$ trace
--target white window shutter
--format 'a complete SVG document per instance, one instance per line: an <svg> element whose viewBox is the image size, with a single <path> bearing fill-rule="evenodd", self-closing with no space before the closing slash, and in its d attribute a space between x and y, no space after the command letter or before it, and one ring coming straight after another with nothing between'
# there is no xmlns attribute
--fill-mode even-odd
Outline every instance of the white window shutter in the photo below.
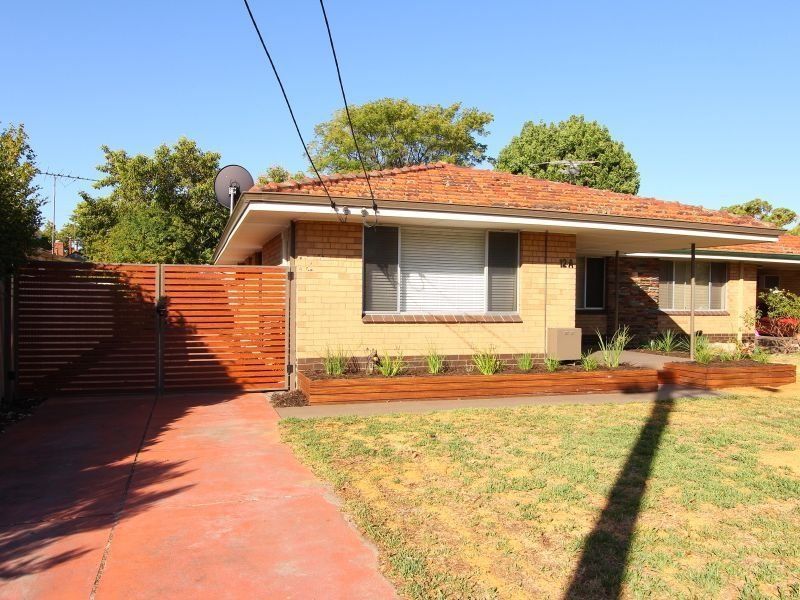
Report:
<svg viewBox="0 0 800 600"><path fill-rule="evenodd" d="M405 312L438 312L442 313L459 312L480 313L486 311L486 278L485 274L486 254L486 235L484 230L438 228L402 228L400 246L401 310Z"/></svg>

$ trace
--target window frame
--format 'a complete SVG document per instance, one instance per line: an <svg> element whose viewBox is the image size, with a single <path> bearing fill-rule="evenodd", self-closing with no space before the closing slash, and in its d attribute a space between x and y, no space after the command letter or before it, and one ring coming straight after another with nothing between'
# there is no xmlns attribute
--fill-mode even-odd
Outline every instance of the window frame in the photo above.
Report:
<svg viewBox="0 0 800 600"><path fill-rule="evenodd" d="M366 288L364 280L366 243L365 234L367 226L362 227L361 261L362 271L362 315L442 315L459 314L476 316L507 315L519 315L520 298L521 236L519 230L507 229L483 229L484 241L483 282L484 286L483 303L483 310L479 312L458 310L448 311L429 310L423 311L402 311L402 242L404 226L387 224L382 226L398 228L397 243L397 287L395 311L382 311L366 310ZM511 311L489 311L489 236L490 232L511 233L516 234L515 301L516 309Z"/></svg>
<svg viewBox="0 0 800 600"><path fill-rule="evenodd" d="M723 262L721 263L713 261L697 261L697 264L704 264L709 266L708 281L705 286L707 297L707 304L709 308L694 308L695 311L705 312L726 313L728 309L727 306L727 289L729 281L729 265ZM721 308L711 308L711 303L713 284L711 271L713 264L722 264L725 269L725 279L723 285L723 292L721 295ZM668 308L661 306L661 297L659 296L658 306L659 310L666 313L685 312L690 312L693 307L683 308L675 308L675 300L676 296L675 292L676 280L675 273L677 264L681 263L689 265L690 261L670 260L665 260L670 266L670 279L672 306ZM685 285L690 286L691 280L690 271ZM697 292L700 286L695 285L695 288ZM697 298L695 297L695 305Z"/></svg>
<svg viewBox="0 0 800 600"><path fill-rule="evenodd" d="M780 275L770 274L764 274L762 277L762 289L768 291L776 289L780 289L780 279L781 279ZM774 278L777 280L777 284L774 286L767 286L767 278Z"/></svg>
<svg viewBox="0 0 800 600"><path fill-rule="evenodd" d="M592 256L586 255L577 257L576 260L583 260L583 292L582 305L576 306L576 310L598 312L607 310L607 261L605 256ZM587 283L588 271L587 266L589 258L594 259L601 259L603 262L603 267L602 306L598 307L586 307L587 290L588 288Z"/></svg>

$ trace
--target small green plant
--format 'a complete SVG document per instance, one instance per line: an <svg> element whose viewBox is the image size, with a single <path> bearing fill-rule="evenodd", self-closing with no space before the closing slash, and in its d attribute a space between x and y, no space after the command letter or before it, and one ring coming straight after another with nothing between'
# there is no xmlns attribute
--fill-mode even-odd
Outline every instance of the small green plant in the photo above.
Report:
<svg viewBox="0 0 800 600"><path fill-rule="evenodd" d="M662 332L655 340L658 351L668 353L677 351L680 347L680 339L674 330L669 329Z"/></svg>
<svg viewBox="0 0 800 600"><path fill-rule="evenodd" d="M323 358L323 366L325 374L329 376L341 376L346 372L350 361L348 354L340 347L333 349L327 346L325 355Z"/></svg>
<svg viewBox="0 0 800 600"><path fill-rule="evenodd" d="M425 359L426 359L427 369L430 374L439 374L443 372L445 367L445 361L444 356L440 354L433 348L428 350Z"/></svg>
<svg viewBox="0 0 800 600"><path fill-rule="evenodd" d="M399 350L393 355L386 353L381 355L378 363L375 367L382 376L389 377L393 377L402 374L406 368L406 364L402 354Z"/></svg>
<svg viewBox="0 0 800 600"><path fill-rule="evenodd" d="M560 362L558 359L547 357L544 359L546 370L551 373L557 371L560 367Z"/></svg>
<svg viewBox="0 0 800 600"><path fill-rule="evenodd" d="M766 351L760 347L756 346L750 355L750 358L755 361L764 364L770 363L770 354Z"/></svg>
<svg viewBox="0 0 800 600"><path fill-rule="evenodd" d="M482 375L492 375L502 370L502 362L492 347L475 353L472 358L474 365Z"/></svg>
<svg viewBox="0 0 800 600"><path fill-rule="evenodd" d="M619 366L622 353L633 338L627 325L616 331L608 342L598 330L597 333L599 341L600 351L604 365L609 368L618 368Z"/></svg>
<svg viewBox="0 0 800 600"><path fill-rule="evenodd" d="M525 372L530 371L533 367L533 358L531 353L524 353L517 358L517 366L519 370Z"/></svg>
<svg viewBox="0 0 800 600"><path fill-rule="evenodd" d="M582 367L585 371L593 371L599 368L599 364L596 358L592 356L591 352L587 352L581 356L580 362Z"/></svg>
<svg viewBox="0 0 800 600"><path fill-rule="evenodd" d="M697 363L702 364L708 364L714 360L718 354L714 352L707 337L703 335L695 335L695 347L694 358Z"/></svg>

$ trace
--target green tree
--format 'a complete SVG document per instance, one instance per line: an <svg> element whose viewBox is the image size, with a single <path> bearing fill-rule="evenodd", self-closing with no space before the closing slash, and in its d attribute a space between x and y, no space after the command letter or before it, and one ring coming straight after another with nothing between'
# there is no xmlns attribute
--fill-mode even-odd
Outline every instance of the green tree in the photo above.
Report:
<svg viewBox="0 0 800 600"><path fill-rule="evenodd" d="M56 230L55 235L55 240L60 240L66 243L69 241L74 245L79 245L79 241L77 233L77 226L73 222L68 222L60 229ZM43 249L50 250L52 246L53 234L54 226L52 220L47 220L38 233L38 247Z"/></svg>
<svg viewBox="0 0 800 600"><path fill-rule="evenodd" d="M771 223L781 228L786 228L796 221L798 217L797 213L791 209L778 207L776 208L770 203L760 198L756 198L747 202L722 208L722 210L738 215L750 216L759 220ZM795 227L788 232L794 235L800 235L800 226Z"/></svg>
<svg viewBox="0 0 800 600"><path fill-rule="evenodd" d="M282 183L291 180L302 180L306 178L306 174L301 171L291 174L287 169L280 165L272 165L263 173L259 176L256 183L259 185L265 185L269 183Z"/></svg>
<svg viewBox="0 0 800 600"><path fill-rule="evenodd" d="M486 145L478 142L475 137L488 135L486 127L494 118L491 114L472 108L462 108L461 102L447 106L414 104L405 99L384 98L358 106L351 106L350 111L359 146L367 168L371 170L393 168L441 161L462 165L476 165L485 160ZM327 172L353 172L362 170L344 110L336 112L331 120L318 124L315 129L315 137L311 145L311 152L317 167Z"/></svg>
<svg viewBox="0 0 800 600"><path fill-rule="evenodd" d="M111 188L106 196L95 197L84 193L72 217L84 253L90 260L121 262L203 263L210 260L227 218L227 211L214 200L213 180L219 166L220 154L202 151L194 141L182 137L171 147L164 145L157 147L152 156L142 155L131 156L123 150L115 150L102 146L106 162L97 168L106 175L94 186L99 189Z"/></svg>
<svg viewBox="0 0 800 600"><path fill-rule="evenodd" d="M525 122L519 135L515 136L499 153L496 164L498 170L554 181L566 182L594 188L611 190L624 193L637 194L641 182L635 161L622 143L613 139L608 129L595 121L586 121L582 115L574 115L559 123ZM579 175L568 174L562 166L546 163L563 160L597 161L593 164L581 164Z"/></svg>
<svg viewBox="0 0 800 600"><path fill-rule="evenodd" d="M37 171L35 160L35 154L29 144L27 135L23 125L10 125L0 132L0 278L8 274L38 245L38 231L42 220L40 209L42 201L38 194L38 187L32 183Z"/></svg>

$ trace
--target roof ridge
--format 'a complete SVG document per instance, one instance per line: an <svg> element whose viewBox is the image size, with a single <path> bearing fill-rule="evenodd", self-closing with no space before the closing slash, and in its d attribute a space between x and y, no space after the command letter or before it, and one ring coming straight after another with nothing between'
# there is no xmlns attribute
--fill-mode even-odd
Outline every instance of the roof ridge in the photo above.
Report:
<svg viewBox="0 0 800 600"><path fill-rule="evenodd" d="M367 171L367 176L371 178L378 178L398 174L436 169L448 166L457 166L449 163L441 162L436 162L385 169ZM294 188L309 185L320 185L320 180L316 178L308 176L301 180L292 179L282 182L270 182L260 185L256 184L250 189L255 189L259 191L265 191ZM361 172L335 173L331 174L321 175L320 178L324 183L335 182L350 179L365 179L363 171Z"/></svg>

